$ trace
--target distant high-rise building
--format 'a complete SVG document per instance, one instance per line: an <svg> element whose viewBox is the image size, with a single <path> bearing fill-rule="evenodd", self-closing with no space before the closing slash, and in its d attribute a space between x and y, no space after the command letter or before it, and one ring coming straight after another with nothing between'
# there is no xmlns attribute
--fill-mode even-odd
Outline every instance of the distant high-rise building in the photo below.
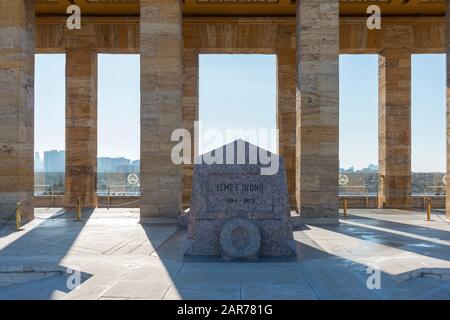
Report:
<svg viewBox="0 0 450 320"><path fill-rule="evenodd" d="M50 151L45 151L44 154L44 171L47 172L64 172L65 170L65 151L52 150Z"/></svg>
<svg viewBox="0 0 450 320"><path fill-rule="evenodd" d="M42 160L41 159L40 154L39 152L35 152L34 167L35 172L42 172L44 169L44 164Z"/></svg>
<svg viewBox="0 0 450 320"><path fill-rule="evenodd" d="M133 168L133 172L137 172L136 173L140 172L140 160L135 160L131 162L131 164Z"/></svg>
<svg viewBox="0 0 450 320"><path fill-rule="evenodd" d="M98 160L98 172L128 172L130 169L130 160L122 157L117 158L105 157L99 157Z"/></svg>
<svg viewBox="0 0 450 320"><path fill-rule="evenodd" d="M132 165L136 167L140 167L140 160L135 160L131 162Z"/></svg>

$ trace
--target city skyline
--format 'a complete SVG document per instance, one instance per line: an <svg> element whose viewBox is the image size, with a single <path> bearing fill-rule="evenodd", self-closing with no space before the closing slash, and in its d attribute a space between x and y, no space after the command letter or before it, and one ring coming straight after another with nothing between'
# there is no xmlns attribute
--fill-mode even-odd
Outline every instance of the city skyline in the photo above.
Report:
<svg viewBox="0 0 450 320"><path fill-rule="evenodd" d="M35 152L35 160L34 164L35 172L65 172L65 150L46 150L42 159L39 152ZM97 172L138 172L140 167L140 159L130 159L123 157L97 157Z"/></svg>
<svg viewBox="0 0 450 320"><path fill-rule="evenodd" d="M140 167L140 159L129 159L124 156L112 157L102 157L98 156L97 159L98 168L98 172L108 172L108 170L102 170L102 161L107 161L109 160L116 163L115 165L119 167L122 166L132 166L138 168ZM340 172L374 172L378 171L378 164L370 163L365 166L358 168L356 166L352 165L346 167L340 166L339 169ZM40 158L40 152L35 152L35 170L37 172L41 170L36 170L36 164L40 163L36 159L40 159ZM411 170L411 172L434 172L441 173L446 171L415 171ZM66 152L63 150L48 150L44 152ZM133 172L133 170L125 171L117 171L120 172ZM45 170L41 171L44 172ZM107 165L104 166L107 167Z"/></svg>
<svg viewBox="0 0 450 320"><path fill-rule="evenodd" d="M200 55L200 97L199 119L204 124L203 128L255 128L274 129L276 125L276 56L272 55ZM98 91L98 156L123 157L131 159L140 159L140 122L139 55L115 55L101 54L99 58ZM378 161L378 55L340 55L340 139L339 150L341 167L354 167L358 170ZM412 55L412 69L411 80L412 172L441 172L445 170L445 55L441 54ZM61 54L38 54L36 58L36 88L35 147L37 151L65 148L65 89L64 84L65 56Z"/></svg>

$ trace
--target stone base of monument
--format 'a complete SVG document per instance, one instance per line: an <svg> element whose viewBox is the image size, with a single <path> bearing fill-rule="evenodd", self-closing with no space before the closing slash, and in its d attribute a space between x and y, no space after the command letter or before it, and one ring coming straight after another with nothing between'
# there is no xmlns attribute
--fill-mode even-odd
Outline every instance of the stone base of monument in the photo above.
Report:
<svg viewBox="0 0 450 320"><path fill-rule="evenodd" d="M186 210L177 216L177 223L180 227L185 228L189 227L188 226L189 220L189 215L190 209L186 209Z"/></svg>
<svg viewBox="0 0 450 320"><path fill-rule="evenodd" d="M301 218L300 214L299 214L295 211L291 211L290 214L290 222L293 229L294 230L298 230L304 226L304 224Z"/></svg>
<svg viewBox="0 0 450 320"><path fill-rule="evenodd" d="M286 228L282 222L274 220L261 221L238 218L227 221L198 221L196 226L197 230L203 230L196 235L195 239L190 239L190 243L185 254L190 256L205 255L222 256L226 258L237 259L249 259L261 256L296 256L296 245L294 240L289 237L290 228Z"/></svg>
<svg viewBox="0 0 450 320"><path fill-rule="evenodd" d="M293 236L290 218L290 210L284 162L282 158L241 140L237 141L210 152L207 157L223 156L223 163L231 151L234 156L245 149L246 159L245 164L205 164L203 156L199 164L195 165L194 172L191 206L188 216L188 248L185 254L191 256L211 255L215 256L219 255L229 259L252 259L262 256L296 256L296 246ZM253 150L259 155L264 152L277 161L278 170L269 176L261 174L262 165L259 156L257 162L249 162L248 154Z"/></svg>

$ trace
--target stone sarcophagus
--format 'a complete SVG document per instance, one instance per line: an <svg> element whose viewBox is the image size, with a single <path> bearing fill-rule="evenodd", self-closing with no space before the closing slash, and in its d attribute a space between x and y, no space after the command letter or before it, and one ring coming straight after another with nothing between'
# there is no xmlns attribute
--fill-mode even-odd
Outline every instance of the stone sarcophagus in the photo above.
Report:
<svg viewBox="0 0 450 320"><path fill-rule="evenodd" d="M295 244L289 219L290 215L287 185L284 163L282 158L242 140L238 140L199 157L194 168L193 187L188 226L188 248L185 255L220 255L232 259L241 259L254 258L260 256L289 256L296 255Z"/></svg>

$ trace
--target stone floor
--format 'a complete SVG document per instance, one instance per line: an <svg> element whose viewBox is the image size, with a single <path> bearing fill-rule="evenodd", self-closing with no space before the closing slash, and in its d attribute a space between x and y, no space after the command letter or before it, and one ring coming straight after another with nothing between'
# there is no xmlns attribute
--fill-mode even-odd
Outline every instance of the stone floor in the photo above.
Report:
<svg viewBox="0 0 450 320"><path fill-rule="evenodd" d="M74 212L54 218L63 211L59 209L36 209L37 219L25 226L23 231L14 232L11 225L0 230L0 299L373 299L450 299L450 225L442 212L434 212L431 223L424 221L425 214L421 212L390 210L350 210L351 217L340 221L339 226L307 226L295 232L299 255L295 258L266 258L251 262L223 262L220 258L210 257L188 258L183 256L185 246L186 230L179 228L170 221L155 221L151 224L142 225L138 223L138 209L98 209L93 212L83 211L84 222L74 221ZM368 266L381 270L380 289L368 289L367 282L372 273L368 273ZM81 286L72 290L68 289L67 282L72 279L67 272L68 268L81 271Z"/></svg>

